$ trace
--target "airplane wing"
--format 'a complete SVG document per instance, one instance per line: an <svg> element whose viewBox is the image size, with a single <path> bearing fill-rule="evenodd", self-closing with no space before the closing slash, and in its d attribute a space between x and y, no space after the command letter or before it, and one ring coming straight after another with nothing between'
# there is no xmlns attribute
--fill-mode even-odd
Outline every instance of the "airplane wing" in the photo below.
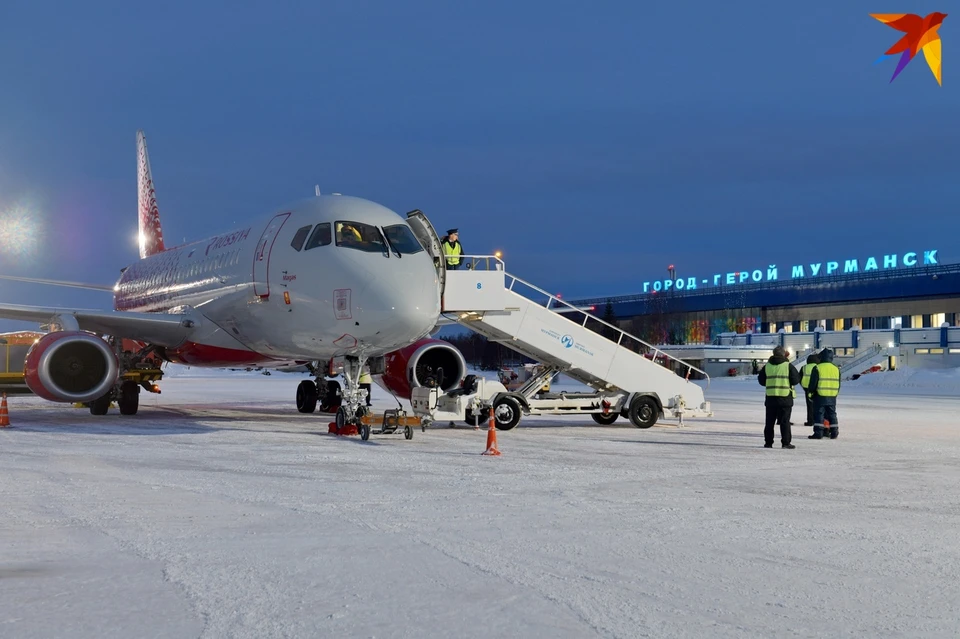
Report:
<svg viewBox="0 0 960 639"><path fill-rule="evenodd" d="M34 321L41 324L52 323L62 324L66 330L75 319L78 329L146 342L154 345L174 348L182 344L189 336L201 326L201 315L192 310L182 314L146 313L119 311L107 311L91 309L75 309L7 304L0 304L0 319Z"/></svg>
<svg viewBox="0 0 960 639"><path fill-rule="evenodd" d="M56 286L78 288L88 290L96 290L113 292L115 290L113 286L67 281L5 275L0 275L0 280L4 280L51 285Z"/></svg>

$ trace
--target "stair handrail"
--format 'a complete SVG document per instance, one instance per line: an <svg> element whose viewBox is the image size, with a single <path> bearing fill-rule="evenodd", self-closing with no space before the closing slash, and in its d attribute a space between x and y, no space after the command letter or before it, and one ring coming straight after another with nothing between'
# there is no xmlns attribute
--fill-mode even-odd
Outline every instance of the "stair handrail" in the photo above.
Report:
<svg viewBox="0 0 960 639"><path fill-rule="evenodd" d="M595 333L609 341L614 341L619 348L625 336L646 347L652 351L652 361L657 364L657 359L661 357L675 361L684 366L690 371L695 371L703 375L706 382L706 388L709 388L711 382L710 377L704 370L698 368L679 358L670 355L662 351L657 347L596 316L590 314L581 307L577 307L546 291L518 277L506 272L503 260L498 255L460 255L462 260L469 259L473 260L467 269L480 270L475 267L482 262L487 268L482 270L496 270L503 272L505 278L510 278L510 284L505 289L517 293L532 302L529 298L514 290L514 284L519 283L548 297L545 308L567 320L576 323L561 313L550 307L555 302L574 311L584 313L584 320L580 325L585 328L588 319L593 319L603 325L614 330L619 334L618 339L614 340L601 333ZM494 269L488 268L492 261ZM642 357L646 355L637 353Z"/></svg>
<svg viewBox="0 0 960 639"><path fill-rule="evenodd" d="M865 352L851 361L844 364L841 369L841 374L846 374L847 371L859 366L875 357L879 356L884 349L884 347L880 344L876 343Z"/></svg>

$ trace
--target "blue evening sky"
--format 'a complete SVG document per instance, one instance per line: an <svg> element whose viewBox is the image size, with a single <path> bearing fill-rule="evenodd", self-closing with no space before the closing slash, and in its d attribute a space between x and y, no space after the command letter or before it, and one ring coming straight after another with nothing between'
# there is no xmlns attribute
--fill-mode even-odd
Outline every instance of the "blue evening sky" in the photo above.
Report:
<svg viewBox="0 0 960 639"><path fill-rule="evenodd" d="M943 261L959 258L960 74L960 9L943 24L944 86L939 88L921 56L890 84L896 61L872 64L901 34L867 16L872 11L951 12L945 3L908 1L704 2L434 0L286 2L42 2L5 0L0 21L0 272L111 284L136 256L135 130L146 129L167 245L224 232L296 198L312 195L314 188L371 198L401 213L420 207L440 229L458 225L468 253L503 251L508 271L567 297L639 292L643 281L665 276L667 263L676 263L678 275L712 279L712 274L776 264L789 275L789 265L938 248ZM109 294L0 282L0 299L7 302L109 307Z"/></svg>

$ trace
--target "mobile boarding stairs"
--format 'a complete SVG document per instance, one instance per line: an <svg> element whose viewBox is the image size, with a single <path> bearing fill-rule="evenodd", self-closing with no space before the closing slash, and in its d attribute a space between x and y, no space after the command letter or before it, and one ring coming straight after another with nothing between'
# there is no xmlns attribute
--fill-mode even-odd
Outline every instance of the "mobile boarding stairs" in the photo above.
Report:
<svg viewBox="0 0 960 639"><path fill-rule="evenodd" d="M492 409L496 426L506 431L519 423L522 414L590 414L599 424L612 424L621 415L640 428L651 428L661 416L677 418L682 426L684 417L713 416L709 403L704 398L704 388L709 386L709 376L703 371L673 357L549 293L505 272L503 262L496 256L464 256L462 270L446 270L443 285L443 317L450 323L458 323L540 363L540 370L519 388L509 392L501 382L468 376L460 388L447 392L434 388L414 388L411 400L413 411L427 423L461 419L472 425L487 419ZM591 393L543 393L542 386L559 372L594 389ZM693 374L705 381L703 387L690 379Z"/></svg>

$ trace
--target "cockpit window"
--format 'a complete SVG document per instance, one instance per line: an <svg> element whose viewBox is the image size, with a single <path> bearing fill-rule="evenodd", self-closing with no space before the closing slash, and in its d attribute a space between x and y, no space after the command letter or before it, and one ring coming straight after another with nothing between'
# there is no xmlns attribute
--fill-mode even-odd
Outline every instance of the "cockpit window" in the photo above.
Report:
<svg viewBox="0 0 960 639"><path fill-rule="evenodd" d="M304 241L305 241L313 225L307 225L297 230L290 245L298 252L302 249Z"/></svg>
<svg viewBox="0 0 960 639"><path fill-rule="evenodd" d="M424 250L408 225L404 224L399 224L388 226L383 229L388 241L392 247L394 251L402 255L407 254L414 254Z"/></svg>
<svg viewBox="0 0 960 639"><path fill-rule="evenodd" d="M344 221L337 221L336 226L336 244L343 247L356 249L367 252L387 253L387 248L379 229L375 226L358 222Z"/></svg>
<svg viewBox="0 0 960 639"><path fill-rule="evenodd" d="M308 250L320 246L330 245L331 241L331 231L329 223L323 223L317 225L303 250Z"/></svg>

